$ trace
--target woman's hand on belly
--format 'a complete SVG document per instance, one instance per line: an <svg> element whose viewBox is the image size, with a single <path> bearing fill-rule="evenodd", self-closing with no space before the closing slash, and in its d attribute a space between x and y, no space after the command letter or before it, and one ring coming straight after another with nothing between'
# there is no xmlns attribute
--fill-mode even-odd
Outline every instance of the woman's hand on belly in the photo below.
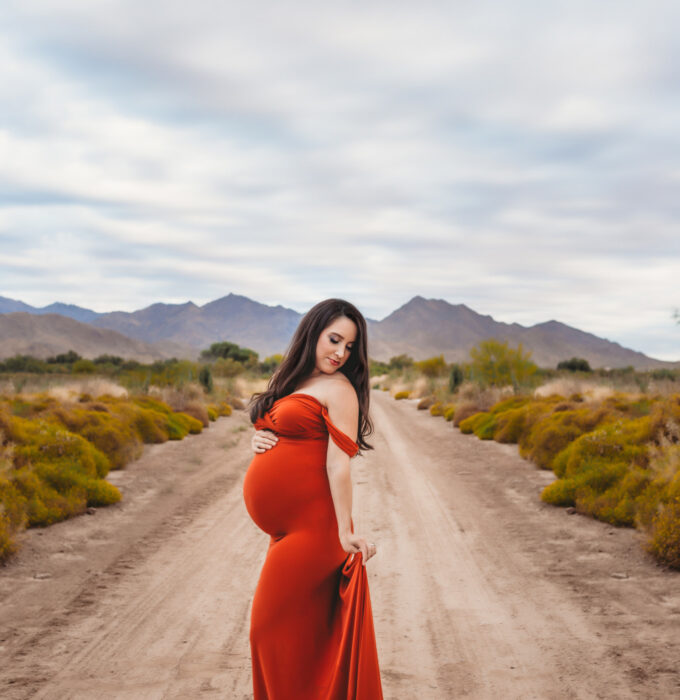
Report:
<svg viewBox="0 0 680 700"><path fill-rule="evenodd" d="M277 443L279 438L276 434L269 430L257 430L251 440L251 446L254 452L260 454L272 449Z"/></svg>

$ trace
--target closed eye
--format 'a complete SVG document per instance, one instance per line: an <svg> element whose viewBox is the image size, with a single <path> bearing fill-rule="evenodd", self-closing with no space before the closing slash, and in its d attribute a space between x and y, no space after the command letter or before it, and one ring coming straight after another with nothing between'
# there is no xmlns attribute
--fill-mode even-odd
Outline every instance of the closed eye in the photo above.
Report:
<svg viewBox="0 0 680 700"><path fill-rule="evenodd" d="M331 342L334 344L336 344L340 342L339 340L332 338L330 338ZM348 344L347 347L347 349L351 351L352 350L354 346L350 344Z"/></svg>

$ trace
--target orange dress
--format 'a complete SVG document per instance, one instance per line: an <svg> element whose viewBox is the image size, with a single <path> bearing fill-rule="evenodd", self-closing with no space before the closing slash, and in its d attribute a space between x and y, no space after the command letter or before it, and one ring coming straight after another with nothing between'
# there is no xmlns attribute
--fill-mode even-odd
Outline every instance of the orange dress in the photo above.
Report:
<svg viewBox="0 0 680 700"><path fill-rule="evenodd" d="M280 438L275 447L255 456L246 473L243 486L245 505L253 521L270 536L270 542L252 603L250 631L254 700L379 700L383 698L367 577L361 554L349 555L341 547L333 501L326 470L328 436L351 457L358 453L358 445L330 421L327 410L314 396L294 392L277 400L266 414L255 422L256 429L272 429Z"/></svg>

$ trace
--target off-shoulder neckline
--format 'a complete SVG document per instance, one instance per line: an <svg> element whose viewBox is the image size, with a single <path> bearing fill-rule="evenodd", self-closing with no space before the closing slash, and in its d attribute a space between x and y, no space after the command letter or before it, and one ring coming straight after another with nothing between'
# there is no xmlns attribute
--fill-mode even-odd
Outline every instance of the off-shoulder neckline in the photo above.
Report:
<svg viewBox="0 0 680 700"><path fill-rule="evenodd" d="M273 402L280 401L283 399L287 399L290 396L305 396L309 399L313 399L315 401L323 408L328 410L328 406L323 405L320 400L310 394L306 394L300 391L295 391L291 394L286 394L285 396L281 396Z"/></svg>
<svg viewBox="0 0 680 700"><path fill-rule="evenodd" d="M300 392L294 392L279 398L278 400L292 396L301 396L313 399L315 401L324 408L327 409L327 407L316 397L312 395L306 393Z"/></svg>
<svg viewBox="0 0 680 700"><path fill-rule="evenodd" d="M349 440L358 447L359 443L352 439L345 433L335 426L330 419L328 415L328 410L326 406L316 397L312 395L302 392L293 392L277 399L274 403L286 398L294 396L300 396L312 399L326 412L328 421L337 431L341 433Z"/></svg>

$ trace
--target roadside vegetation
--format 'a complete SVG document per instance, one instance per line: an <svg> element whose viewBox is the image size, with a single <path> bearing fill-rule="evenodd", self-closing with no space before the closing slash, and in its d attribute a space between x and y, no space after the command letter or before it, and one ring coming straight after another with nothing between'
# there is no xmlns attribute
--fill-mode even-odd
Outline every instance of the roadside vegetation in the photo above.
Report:
<svg viewBox="0 0 680 700"><path fill-rule="evenodd" d="M278 355L260 362L256 353L231 343L216 343L201 354L201 363L174 359L147 364L108 355L86 360L73 351L43 360L23 355L0 361L0 563L18 549L17 536L26 527L45 526L83 513L89 508L117 503L123 497L118 488L105 479L110 470L123 468L142 454L144 444L178 440L201 431L221 416L230 415L233 408L245 408L244 398L261 389L280 360Z"/></svg>
<svg viewBox="0 0 680 700"><path fill-rule="evenodd" d="M388 363L373 363L373 387L388 391L397 399L418 399L417 408L442 417L463 432L485 439L518 444L520 454L541 468L552 470L557 477L540 495L545 502L566 507L614 525L636 527L645 534L647 550L662 564L680 571L680 370L635 371L632 367L611 370L591 368L582 357L562 360L555 369L538 368L528 353L491 339L473 348L467 362L447 364L441 356L417 362L406 356L395 357Z"/></svg>
<svg viewBox="0 0 680 700"><path fill-rule="evenodd" d="M520 454L558 477L541 494L543 500L617 525L637 527L646 534L647 549L664 565L680 570L680 371L664 369L641 372L631 368L593 369L582 358L566 358L555 369L537 367L528 352L491 339L475 347L464 361L447 363L441 355L417 361L406 355L394 356L388 363L371 361L371 385L399 400L417 400L417 406L480 438L518 444ZM282 358L279 354L260 360L256 352L229 342L220 342L203 351L198 362L174 359L145 364L107 354L88 360L73 351L42 360L21 354L0 362L0 562L17 550L17 534L26 527L44 526L120 500L121 492L105 479L109 470L122 468L141 454L144 444L176 439L201 431L220 416L244 407L252 393L263 389Z"/></svg>

